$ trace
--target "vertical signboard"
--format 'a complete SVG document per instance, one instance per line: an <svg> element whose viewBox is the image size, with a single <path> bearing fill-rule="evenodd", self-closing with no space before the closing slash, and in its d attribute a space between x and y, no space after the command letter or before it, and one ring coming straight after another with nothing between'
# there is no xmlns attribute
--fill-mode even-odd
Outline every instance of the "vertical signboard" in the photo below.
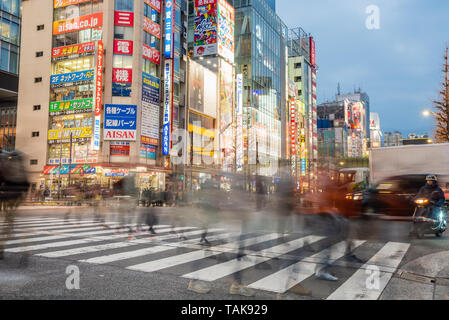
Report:
<svg viewBox="0 0 449 320"><path fill-rule="evenodd" d="M146 140L150 140L154 146L158 146L159 134L159 96L160 80L157 78L143 72L142 100L142 112L141 129L142 143L146 142Z"/></svg>
<svg viewBox="0 0 449 320"><path fill-rule="evenodd" d="M162 140L163 148L163 155L168 156L170 152L170 144L171 122L172 100L172 59L166 59L164 66L164 98L163 131L163 136Z"/></svg>
<svg viewBox="0 0 449 320"><path fill-rule="evenodd" d="M296 164L296 104L294 99L292 99L290 104L291 120L291 157L292 163L291 161L292 167L292 173L295 174Z"/></svg>
<svg viewBox="0 0 449 320"><path fill-rule="evenodd" d="M173 17L174 9L174 5L173 0L168 0L166 1L165 24L165 58L168 59L172 59L173 57L173 41L174 21Z"/></svg>
<svg viewBox="0 0 449 320"><path fill-rule="evenodd" d="M233 105L233 67L228 63L223 61L221 62L220 81L220 125L219 127L222 132L232 123Z"/></svg>
<svg viewBox="0 0 449 320"><path fill-rule="evenodd" d="M237 102L236 112L237 118L236 149L236 159L237 171L243 171L243 155L244 151L243 146L243 78L242 74L237 74L237 90L236 94Z"/></svg>
<svg viewBox="0 0 449 320"><path fill-rule="evenodd" d="M224 0L218 0L218 53L223 57L228 60L232 62L234 61L234 14L235 16L234 9L229 3Z"/></svg>
<svg viewBox="0 0 449 320"><path fill-rule="evenodd" d="M315 43L313 38L311 36L310 39L310 58L311 64L314 68L316 64L315 47Z"/></svg>
<svg viewBox="0 0 449 320"><path fill-rule="evenodd" d="M217 41L218 29L217 0L195 0L194 31L194 56L197 57L216 54L218 53Z"/></svg>
<svg viewBox="0 0 449 320"><path fill-rule="evenodd" d="M96 77L95 86L95 104L94 127L94 132L92 142L92 150L96 151L100 151L100 135L101 121L102 99L103 75L103 52L104 50L102 41L98 41L97 46L96 72L95 77Z"/></svg>

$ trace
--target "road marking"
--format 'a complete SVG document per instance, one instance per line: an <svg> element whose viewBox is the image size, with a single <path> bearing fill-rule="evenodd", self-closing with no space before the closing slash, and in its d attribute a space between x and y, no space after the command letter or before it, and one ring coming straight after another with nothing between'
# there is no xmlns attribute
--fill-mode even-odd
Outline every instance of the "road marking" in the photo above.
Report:
<svg viewBox="0 0 449 320"><path fill-rule="evenodd" d="M326 299L333 300L377 300L385 288L411 245L407 243L388 242L385 246L372 257L363 267L358 270L344 283ZM365 270L373 266L377 267L379 270L379 287L374 289L368 289L366 283L368 276Z"/></svg>
<svg viewBox="0 0 449 320"><path fill-rule="evenodd" d="M15 232L24 232L36 230L59 230L56 232L60 232L64 230L68 227L74 227L77 225L71 225L65 224L67 225L59 226L52 226L46 227L48 226L40 227L30 227L14 229ZM114 222L108 222L104 223L93 221L86 221L81 223L80 223L76 229L71 229L74 230L85 230L85 227L97 226L110 225L115 225L118 223Z"/></svg>
<svg viewBox="0 0 449 320"><path fill-rule="evenodd" d="M279 293L283 293L311 276L315 274L316 268L324 258L328 257L330 263L343 257L346 252L346 242L342 241L309 257L305 258L300 261L281 270L257 281L249 285L248 287L255 289ZM354 249L367 241L353 241L353 249Z"/></svg>
<svg viewBox="0 0 449 320"><path fill-rule="evenodd" d="M78 248L49 252L37 254L37 256L41 256L54 258L87 253L96 252L105 250L121 248L125 247L132 246L139 244L148 244L150 239L146 239L142 239L134 240L126 242L118 242L101 245L90 246ZM178 231L189 229L192 229L188 227L178 227L180 228L155 229L159 232L164 232L173 230ZM161 236L164 240L173 239L178 237L178 235L169 235L165 236ZM201 233L202 231L198 230L186 233L187 236L194 235Z"/></svg>
<svg viewBox="0 0 449 320"><path fill-rule="evenodd" d="M249 246L267 241L276 239L282 236L282 235L275 233L271 233L273 234L264 235L249 239L233 242L223 245L210 247L205 250L198 250L179 255L174 256L127 267L127 269L148 272L152 272L182 264L209 257L218 255L226 251L230 251L234 250L229 246L237 246L240 244L244 244L245 246Z"/></svg>
<svg viewBox="0 0 449 320"><path fill-rule="evenodd" d="M102 256L84 260L79 260L79 262L82 262L98 264L104 264L127 259L134 258L164 251L168 251L182 247L182 245L192 241L188 240L186 241L180 242L174 245L169 244L156 246L149 248L147 248L114 254ZM190 236L199 235L203 233L203 230L198 230L184 234ZM213 238L219 239L225 237L229 237L229 234L226 234L213 237L209 237L209 240L214 240ZM177 235L172 235L172 237L177 237Z"/></svg>
<svg viewBox="0 0 449 320"><path fill-rule="evenodd" d="M256 265L270 260L301 248L307 243L313 243L323 239L325 237L311 235L272 247L257 252L255 256L246 256L242 259L238 260L237 258L203 269L181 276L187 278L206 281L214 281L242 270L252 267Z"/></svg>
<svg viewBox="0 0 449 320"><path fill-rule="evenodd" d="M63 219L54 219L52 220L43 221L29 222L17 222L14 220L13 224L16 225L20 226L31 225L39 226L44 225L54 225L66 223L68 222ZM79 220L73 219L70 220L70 222L75 222ZM5 222L1 224L3 225L1 226L5 226L9 224Z"/></svg>

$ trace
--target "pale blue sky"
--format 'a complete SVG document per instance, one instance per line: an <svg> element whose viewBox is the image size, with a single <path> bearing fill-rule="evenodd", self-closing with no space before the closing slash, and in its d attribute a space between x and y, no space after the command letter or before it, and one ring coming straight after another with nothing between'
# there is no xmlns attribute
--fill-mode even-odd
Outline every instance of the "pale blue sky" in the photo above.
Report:
<svg viewBox="0 0 449 320"><path fill-rule="evenodd" d="M289 28L300 26L314 37L316 42L316 59L319 66L318 77L318 103L332 99L335 95L338 81L343 93L353 91L354 85L359 86L370 95L371 111L380 113L382 131L399 130L405 135L411 132L433 134L433 119L422 117L421 110L430 109L432 100L438 97L438 92L442 76L441 72L445 45L449 42L449 0L443 0L306 0L277 0L277 13ZM369 5L377 5L380 10L380 30L369 30L364 26L368 15L364 12Z"/></svg>

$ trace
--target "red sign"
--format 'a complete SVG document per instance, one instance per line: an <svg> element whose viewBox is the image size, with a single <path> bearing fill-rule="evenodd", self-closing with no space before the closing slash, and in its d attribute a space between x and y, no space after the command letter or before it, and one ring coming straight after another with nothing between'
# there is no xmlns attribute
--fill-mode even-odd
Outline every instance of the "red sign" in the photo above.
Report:
<svg viewBox="0 0 449 320"><path fill-rule="evenodd" d="M95 42L90 42L86 43L73 45L55 48L52 51L52 58L60 57L91 52L95 51Z"/></svg>
<svg viewBox="0 0 449 320"><path fill-rule="evenodd" d="M312 37L310 37L310 59L312 66L315 66L316 64L315 47L315 43Z"/></svg>
<svg viewBox="0 0 449 320"><path fill-rule="evenodd" d="M160 39L161 35L161 29L160 25L154 22L146 17L144 17L143 24L143 29L156 37Z"/></svg>
<svg viewBox="0 0 449 320"><path fill-rule="evenodd" d="M195 7L206 6L206 5L215 4L216 2L216 0L195 0Z"/></svg>
<svg viewBox="0 0 449 320"><path fill-rule="evenodd" d="M113 71L113 82L116 83L132 83L132 69L118 68L114 68Z"/></svg>
<svg viewBox="0 0 449 320"><path fill-rule="evenodd" d="M133 26L134 24L134 13L132 12L122 12L116 11L115 13L115 17L114 24L120 26Z"/></svg>
<svg viewBox="0 0 449 320"><path fill-rule="evenodd" d="M145 0L145 3L160 13L161 11L161 1L159 0Z"/></svg>
<svg viewBox="0 0 449 320"><path fill-rule="evenodd" d="M98 117L101 115L102 98L102 94L103 72L103 52L104 50L102 41L98 41L97 55L96 86L95 116Z"/></svg>
<svg viewBox="0 0 449 320"><path fill-rule="evenodd" d="M130 146L128 145L111 145L110 148L110 155L113 156L129 156L130 152Z"/></svg>
<svg viewBox="0 0 449 320"><path fill-rule="evenodd" d="M143 46L143 51L142 49L143 55L143 57L157 64L160 64L160 52L148 46L144 45Z"/></svg>
<svg viewBox="0 0 449 320"><path fill-rule="evenodd" d="M76 31L99 27L103 25L103 12L99 12L94 14L73 18L67 20L53 21L53 35L61 34Z"/></svg>
<svg viewBox="0 0 449 320"><path fill-rule="evenodd" d="M119 40L115 39L114 41L113 52L115 54L119 54L132 55L133 53L133 43L132 41L124 40Z"/></svg>
<svg viewBox="0 0 449 320"><path fill-rule="evenodd" d="M296 130L295 117L296 113L295 106L295 101L293 100L291 100L291 105L290 103L291 111L291 144L292 156L293 158L296 154L296 146L295 142L296 138Z"/></svg>
<svg viewBox="0 0 449 320"><path fill-rule="evenodd" d="M159 144L158 139L156 139L144 136L141 136L141 143L148 144L156 146Z"/></svg>
<svg viewBox="0 0 449 320"><path fill-rule="evenodd" d="M90 1L91 0L54 0L54 8L66 7L66 6L79 4L82 3ZM98 0L93 1L96 2L98 2Z"/></svg>

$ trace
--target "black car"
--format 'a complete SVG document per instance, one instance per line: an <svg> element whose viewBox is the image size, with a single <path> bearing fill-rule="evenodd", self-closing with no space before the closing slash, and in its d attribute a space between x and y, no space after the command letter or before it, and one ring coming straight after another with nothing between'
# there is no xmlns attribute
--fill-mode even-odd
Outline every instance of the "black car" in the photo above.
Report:
<svg viewBox="0 0 449 320"><path fill-rule="evenodd" d="M421 187L425 186L427 174L417 174L415 175L410 175L394 176L383 180L362 194L360 203L362 215L367 216L400 217L408 219L413 215L414 209L413 199L418 193Z"/></svg>

